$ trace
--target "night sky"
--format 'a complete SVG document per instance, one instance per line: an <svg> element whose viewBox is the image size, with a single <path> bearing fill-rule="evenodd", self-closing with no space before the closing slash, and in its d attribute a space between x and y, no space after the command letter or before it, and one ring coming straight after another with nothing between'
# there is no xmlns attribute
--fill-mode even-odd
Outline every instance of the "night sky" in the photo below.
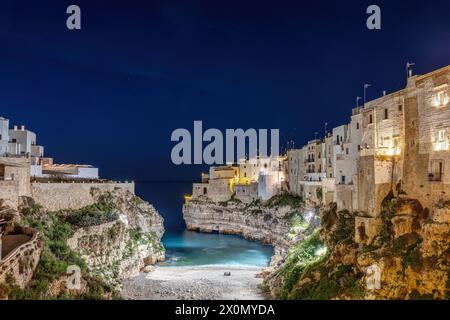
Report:
<svg viewBox="0 0 450 320"><path fill-rule="evenodd" d="M405 65L408 60L416 63L415 73L424 73L450 64L450 1L375 1L382 9L382 31L371 31L366 28L366 9L373 1L251 1L247 0L171 1L86 1L2 0L0 7L0 115L9 118L12 124L24 124L38 135L38 143L45 146L47 154L64 163L89 163L100 167L102 176L113 178L148 180L196 180L201 168L197 166L173 166L170 159L171 148L170 133L178 127L192 130L193 120L202 120L205 128L280 128L282 145L293 138L297 147L314 138L314 131L323 135L325 121L330 128L348 122L357 95L361 96L363 83L373 84L368 93L369 100L380 96L383 89L392 92L405 86ZM66 27L66 7L71 4L80 5L82 12L82 31L69 31Z"/></svg>

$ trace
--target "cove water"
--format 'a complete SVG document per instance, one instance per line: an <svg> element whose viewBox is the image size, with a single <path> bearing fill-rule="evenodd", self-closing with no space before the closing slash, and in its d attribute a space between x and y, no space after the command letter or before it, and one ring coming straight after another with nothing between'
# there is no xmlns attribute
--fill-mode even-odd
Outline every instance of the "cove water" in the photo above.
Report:
<svg viewBox="0 0 450 320"><path fill-rule="evenodd" d="M263 267L268 265L273 254L273 248L268 245L264 245L260 243L246 240L240 236L192 232L186 230L182 214L183 195L191 193L192 183L184 182L136 182L136 194L153 205L164 218L164 226L166 230L163 240L164 247L166 248L166 261L163 265L172 266L221 265L248 267Z"/></svg>

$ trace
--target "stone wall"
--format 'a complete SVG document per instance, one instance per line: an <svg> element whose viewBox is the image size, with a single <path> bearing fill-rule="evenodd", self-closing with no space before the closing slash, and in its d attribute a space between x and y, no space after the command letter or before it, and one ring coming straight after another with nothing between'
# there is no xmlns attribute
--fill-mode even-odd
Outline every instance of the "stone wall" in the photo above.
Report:
<svg viewBox="0 0 450 320"><path fill-rule="evenodd" d="M32 196L36 203L40 205L45 209L51 211L57 211L63 209L78 209L92 204L96 202L96 199L93 195L92 191L96 189L101 192L110 192L119 189L127 190L134 194L135 182L127 183L118 183L114 182L102 183L36 183L31 184L31 189Z"/></svg>
<svg viewBox="0 0 450 320"><path fill-rule="evenodd" d="M14 209L17 209L18 203L19 185L18 181L12 181L14 180L8 181L0 180L0 199L4 200L2 201L4 205Z"/></svg>
<svg viewBox="0 0 450 320"><path fill-rule="evenodd" d="M14 229L14 233L18 233L31 236L28 242L22 244L10 252L0 260L0 283L5 283L9 275L13 277L17 285L23 288L26 286L31 279L34 271L39 261L42 248L39 238L39 234L33 229L23 227Z"/></svg>
<svg viewBox="0 0 450 320"><path fill-rule="evenodd" d="M450 185L437 181L429 181L428 177L429 167L430 153L424 153L426 150L418 143L425 138L421 137L424 133L420 130L423 117L419 113L419 97L415 96L406 99L405 108L405 152L403 164L403 181L402 188L409 197L417 199L421 202L424 207L432 208L440 199L447 200L450 198Z"/></svg>

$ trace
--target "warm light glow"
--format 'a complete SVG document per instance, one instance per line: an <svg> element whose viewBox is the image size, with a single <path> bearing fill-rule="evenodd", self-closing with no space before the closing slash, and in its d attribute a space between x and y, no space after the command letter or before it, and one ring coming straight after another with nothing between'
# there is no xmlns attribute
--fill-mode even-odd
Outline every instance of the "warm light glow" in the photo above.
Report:
<svg viewBox="0 0 450 320"><path fill-rule="evenodd" d="M315 256L323 256L325 253L326 255L327 249L324 245L323 247L318 248L315 252Z"/></svg>
<svg viewBox="0 0 450 320"><path fill-rule="evenodd" d="M436 107L445 106L449 103L449 97L446 91L441 91L432 97L432 105Z"/></svg>
<svg viewBox="0 0 450 320"><path fill-rule="evenodd" d="M313 211L309 211L306 216L306 220L309 222L313 219L315 215Z"/></svg>
<svg viewBox="0 0 450 320"><path fill-rule="evenodd" d="M184 198L187 203L189 201L192 200L192 196L190 195L185 195Z"/></svg>
<svg viewBox="0 0 450 320"><path fill-rule="evenodd" d="M434 151L445 151L449 150L449 144L448 139L446 135L446 131L444 128L443 130L439 130L437 135L436 140L433 144L433 147Z"/></svg>
<svg viewBox="0 0 450 320"><path fill-rule="evenodd" d="M401 154L401 150L399 147L393 148L394 147L389 147L387 148L379 149L377 150L379 155L390 156L398 156Z"/></svg>

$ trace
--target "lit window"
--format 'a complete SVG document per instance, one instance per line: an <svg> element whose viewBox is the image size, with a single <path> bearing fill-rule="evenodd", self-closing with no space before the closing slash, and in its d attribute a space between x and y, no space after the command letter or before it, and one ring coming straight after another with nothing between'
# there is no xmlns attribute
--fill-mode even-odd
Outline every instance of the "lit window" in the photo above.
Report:
<svg viewBox="0 0 450 320"><path fill-rule="evenodd" d="M446 91L440 91L435 95L433 96L432 101L433 106L438 107L447 105L449 101L449 97Z"/></svg>
<svg viewBox="0 0 450 320"><path fill-rule="evenodd" d="M434 150L437 151L444 151L448 150L449 145L447 136L446 129L440 129L442 130L438 130L436 137L435 135Z"/></svg>

